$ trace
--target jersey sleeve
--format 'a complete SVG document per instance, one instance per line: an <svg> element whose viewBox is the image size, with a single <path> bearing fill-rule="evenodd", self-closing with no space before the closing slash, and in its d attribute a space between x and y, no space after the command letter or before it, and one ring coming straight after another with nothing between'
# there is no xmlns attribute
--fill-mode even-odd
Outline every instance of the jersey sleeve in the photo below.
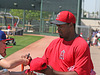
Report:
<svg viewBox="0 0 100 75"><path fill-rule="evenodd" d="M53 47L53 42L54 44L53 40L46 49L44 54L42 58L46 60L47 60L47 64L48 62L48 60Z"/></svg>
<svg viewBox="0 0 100 75"><path fill-rule="evenodd" d="M47 60L48 63L48 60L54 47L57 43L59 40L59 38L56 39L54 39L49 45L46 49L44 54L42 58L46 60Z"/></svg>
<svg viewBox="0 0 100 75"><path fill-rule="evenodd" d="M88 44L84 43L82 44L81 44L78 46L77 47L75 53L75 66L74 70L79 74L77 75L90 75L90 72L92 68L93 70L93 66L90 55L90 50Z"/></svg>

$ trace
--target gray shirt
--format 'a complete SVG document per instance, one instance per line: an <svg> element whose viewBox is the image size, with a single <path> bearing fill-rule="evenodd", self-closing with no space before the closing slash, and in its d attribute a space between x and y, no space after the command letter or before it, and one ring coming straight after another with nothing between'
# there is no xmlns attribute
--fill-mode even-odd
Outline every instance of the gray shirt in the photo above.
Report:
<svg viewBox="0 0 100 75"><path fill-rule="evenodd" d="M0 53L0 60L4 58ZM0 65L0 70L2 70L3 69Z"/></svg>
<svg viewBox="0 0 100 75"><path fill-rule="evenodd" d="M4 58L0 53L0 60Z"/></svg>

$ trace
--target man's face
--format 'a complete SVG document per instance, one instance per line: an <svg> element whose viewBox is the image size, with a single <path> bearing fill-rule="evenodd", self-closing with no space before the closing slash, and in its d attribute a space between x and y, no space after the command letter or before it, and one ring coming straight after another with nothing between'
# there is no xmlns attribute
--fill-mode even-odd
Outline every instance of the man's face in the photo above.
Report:
<svg viewBox="0 0 100 75"><path fill-rule="evenodd" d="M7 41L0 41L0 53L4 58L6 55L6 46L5 42Z"/></svg>
<svg viewBox="0 0 100 75"><path fill-rule="evenodd" d="M62 25L57 25L58 29L58 31L60 38L62 38L67 39L70 33L69 34L70 30L69 32L70 28L70 26L66 24Z"/></svg>

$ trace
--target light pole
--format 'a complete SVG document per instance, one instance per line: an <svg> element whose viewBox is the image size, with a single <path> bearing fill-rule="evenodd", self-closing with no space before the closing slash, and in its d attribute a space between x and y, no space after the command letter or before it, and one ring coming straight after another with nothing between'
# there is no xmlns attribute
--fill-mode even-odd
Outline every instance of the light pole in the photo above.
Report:
<svg viewBox="0 0 100 75"><path fill-rule="evenodd" d="M77 16L76 27L81 25L81 9L82 5L81 7L82 3L82 0L78 0L78 4L77 11ZM80 33L80 29L76 28L76 32L79 33Z"/></svg>
<svg viewBox="0 0 100 75"><path fill-rule="evenodd" d="M83 6L82 13L82 17L84 17L84 0L83 0L82 4Z"/></svg>
<svg viewBox="0 0 100 75"><path fill-rule="evenodd" d="M43 0L41 0L41 4L40 11L40 24L39 31L40 33L42 29L42 33L43 31L42 27L43 29L42 22L42 12L43 4Z"/></svg>
<svg viewBox="0 0 100 75"><path fill-rule="evenodd" d="M81 24L81 9L82 5L81 7L82 3L82 0L78 0L78 4L77 11L77 19L76 24L79 25Z"/></svg>
<svg viewBox="0 0 100 75"><path fill-rule="evenodd" d="M25 22L25 8L23 11L23 28L24 30Z"/></svg>

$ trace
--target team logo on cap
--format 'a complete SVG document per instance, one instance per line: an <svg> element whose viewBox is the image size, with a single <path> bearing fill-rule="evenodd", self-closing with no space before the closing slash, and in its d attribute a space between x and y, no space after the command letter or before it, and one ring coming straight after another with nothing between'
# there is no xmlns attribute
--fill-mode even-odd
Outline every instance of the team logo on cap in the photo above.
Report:
<svg viewBox="0 0 100 75"><path fill-rule="evenodd" d="M58 12L56 20L57 19L59 19L60 12L59 14Z"/></svg>
<svg viewBox="0 0 100 75"><path fill-rule="evenodd" d="M60 57L59 58L64 60L64 58L65 50L63 50L62 52L61 50Z"/></svg>

